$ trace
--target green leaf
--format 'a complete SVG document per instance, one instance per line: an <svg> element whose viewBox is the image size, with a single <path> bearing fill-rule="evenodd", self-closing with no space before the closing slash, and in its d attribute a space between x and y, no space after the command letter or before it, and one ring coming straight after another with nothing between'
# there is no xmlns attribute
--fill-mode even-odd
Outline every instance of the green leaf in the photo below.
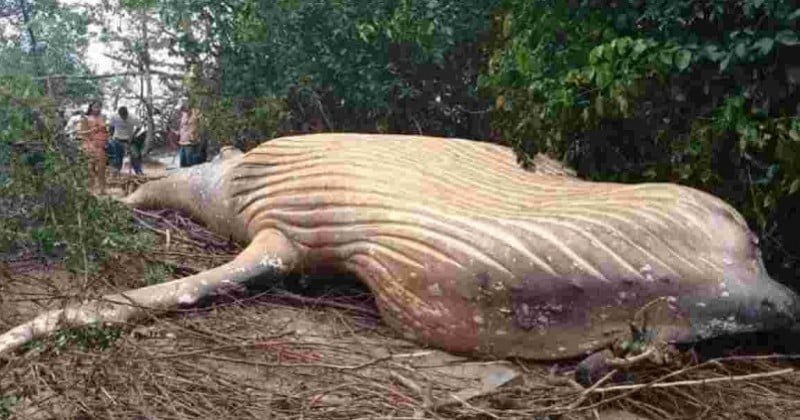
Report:
<svg viewBox="0 0 800 420"><path fill-rule="evenodd" d="M586 71L585 76L588 81L592 82L596 81L596 72L594 68L590 68Z"/></svg>
<svg viewBox="0 0 800 420"><path fill-rule="evenodd" d="M735 53L737 57L741 59L745 57L747 52L746 45L744 42L740 42L738 43L737 43L734 49L734 53Z"/></svg>
<svg viewBox="0 0 800 420"><path fill-rule="evenodd" d="M799 130L791 129L788 132L790 139L796 142L800 142L800 132L797 131Z"/></svg>
<svg viewBox="0 0 800 420"><path fill-rule="evenodd" d="M674 59L675 66L682 71L688 67L691 62L692 55L691 51L683 49L676 52Z"/></svg>
<svg viewBox="0 0 800 420"><path fill-rule="evenodd" d="M776 36L775 40L780 43L784 45L791 46L800 44L800 40L798 40L798 36L796 32L791 30L784 30L779 32Z"/></svg>
<svg viewBox="0 0 800 420"><path fill-rule="evenodd" d="M629 49L632 43L632 39L627 37L619 39L618 38L616 45L616 51L619 56L623 56L626 55L627 50Z"/></svg>
<svg viewBox="0 0 800 420"><path fill-rule="evenodd" d="M719 50L718 46L713 44L708 44L704 49L706 56L713 62L719 62L725 55L725 53Z"/></svg>
<svg viewBox="0 0 800 420"><path fill-rule="evenodd" d="M614 74L611 65L606 63L602 65L597 69L596 76L596 83L599 87L604 88L608 87L612 82L614 78Z"/></svg>
<svg viewBox="0 0 800 420"><path fill-rule="evenodd" d="M798 18L799 16L800 18L800 8L797 9L792 12L792 13L787 16L786 20L790 21Z"/></svg>
<svg viewBox="0 0 800 420"><path fill-rule="evenodd" d="M616 45L612 40L612 44L610 44L608 48L604 48L600 50L601 52L601 58L607 61L611 61L615 59L616 53Z"/></svg>
<svg viewBox="0 0 800 420"><path fill-rule="evenodd" d="M796 193L800 188L800 178L798 178L793 181L789 188L789 190L788 194L791 195Z"/></svg>
<svg viewBox="0 0 800 420"><path fill-rule="evenodd" d="M519 48L516 53L516 63L520 71L524 73L530 73L530 54L525 49Z"/></svg>
<svg viewBox="0 0 800 420"><path fill-rule="evenodd" d="M771 195L767 195L764 199L763 203L763 207L766 209L768 209L772 207L775 202L774 199L775 198Z"/></svg>
<svg viewBox="0 0 800 420"><path fill-rule="evenodd" d="M664 65L671 66L673 65L673 55L671 51L666 50L662 50L659 54L659 58L660 60Z"/></svg>
<svg viewBox="0 0 800 420"><path fill-rule="evenodd" d="M648 45L643 40L639 39L634 45L633 50L633 56L636 57L640 56L648 47Z"/></svg>
<svg viewBox="0 0 800 420"><path fill-rule="evenodd" d="M774 39L767 37L763 37L757 41L753 44L752 48L757 51L762 55L767 55L772 49L774 45Z"/></svg>
<svg viewBox="0 0 800 420"><path fill-rule="evenodd" d="M601 60L603 53L604 47L605 46L601 45L591 50L589 54L589 64L591 65L595 65Z"/></svg>
<svg viewBox="0 0 800 420"><path fill-rule="evenodd" d="M720 63L720 72L724 72L727 68L729 64L731 58L731 54L729 53L725 55L725 56Z"/></svg>

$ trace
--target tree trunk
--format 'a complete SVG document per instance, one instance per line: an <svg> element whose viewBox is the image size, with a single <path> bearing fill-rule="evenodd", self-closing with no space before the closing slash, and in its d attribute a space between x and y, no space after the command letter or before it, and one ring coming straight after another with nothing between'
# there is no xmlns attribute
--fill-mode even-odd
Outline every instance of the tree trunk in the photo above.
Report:
<svg viewBox="0 0 800 420"><path fill-rule="evenodd" d="M143 50L142 53L142 64L144 72L145 90L145 102L147 126L147 130L145 142L143 150L146 152L149 151L152 145L155 128L153 116L153 105L151 73L149 41L148 34L146 8L141 8L141 23Z"/></svg>
<svg viewBox="0 0 800 420"><path fill-rule="evenodd" d="M22 14L25 27L28 34L31 45L31 54L33 58L35 76L40 77L44 74L42 69L41 56L39 52L39 48L34 31L30 23L31 19L30 12L27 2L24 0L18 0L18 6ZM52 94L51 84L49 78L44 78L43 83L45 89L45 93L50 97Z"/></svg>

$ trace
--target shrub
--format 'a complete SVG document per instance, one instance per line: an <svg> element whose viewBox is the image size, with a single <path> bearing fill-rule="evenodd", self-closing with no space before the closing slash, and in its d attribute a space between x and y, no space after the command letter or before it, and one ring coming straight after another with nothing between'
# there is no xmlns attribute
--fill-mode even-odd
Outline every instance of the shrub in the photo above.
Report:
<svg viewBox="0 0 800 420"><path fill-rule="evenodd" d="M800 40L797 35L800 3L786 0L626 1L539 1L507 0L494 22L494 46L489 65L480 81L482 89L496 98L492 124L513 144L523 164L537 151L545 151L567 159L582 176L597 180L678 182L714 193L738 208L761 237L769 270L782 279L795 279L800 273L800 240L788 230L800 198L800 123L797 116L800 97Z"/></svg>

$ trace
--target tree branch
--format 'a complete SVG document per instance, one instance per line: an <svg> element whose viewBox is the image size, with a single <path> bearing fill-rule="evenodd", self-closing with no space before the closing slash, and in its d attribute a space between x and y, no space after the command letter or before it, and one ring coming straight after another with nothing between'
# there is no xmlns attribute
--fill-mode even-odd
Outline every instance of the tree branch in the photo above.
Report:
<svg viewBox="0 0 800 420"><path fill-rule="evenodd" d="M34 80L51 79L73 79L90 80L130 76L140 76L144 73L135 71L112 73L92 75L79 75L57 74L42 76L33 78ZM151 70L151 73L154 74L171 79L179 80L184 77L181 75L164 72Z"/></svg>

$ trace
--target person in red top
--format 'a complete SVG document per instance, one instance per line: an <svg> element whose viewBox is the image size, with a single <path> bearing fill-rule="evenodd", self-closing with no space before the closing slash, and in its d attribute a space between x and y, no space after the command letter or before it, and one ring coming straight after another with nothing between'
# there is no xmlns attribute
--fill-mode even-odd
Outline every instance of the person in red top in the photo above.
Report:
<svg viewBox="0 0 800 420"><path fill-rule="evenodd" d="M81 146L88 159L89 172L88 183L89 189L92 190L97 186L100 194L105 194L105 181L107 157L105 149L108 141L108 133L105 120L101 113L102 107L100 101L94 101L90 103L85 116L82 120L78 132L81 142Z"/></svg>
<svg viewBox="0 0 800 420"><path fill-rule="evenodd" d="M199 118L199 110L189 106L188 102L184 100L181 104L181 108L180 121L178 133L179 137L179 145L180 167L188 167L203 163L204 160L200 151L201 141L198 130Z"/></svg>

